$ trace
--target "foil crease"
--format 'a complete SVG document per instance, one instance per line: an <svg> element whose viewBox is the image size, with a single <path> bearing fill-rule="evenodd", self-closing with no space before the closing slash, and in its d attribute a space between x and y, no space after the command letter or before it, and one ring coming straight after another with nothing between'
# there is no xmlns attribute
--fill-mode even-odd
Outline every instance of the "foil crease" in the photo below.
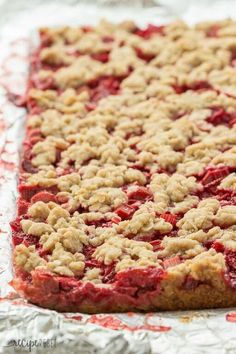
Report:
<svg viewBox="0 0 236 354"><path fill-rule="evenodd" d="M28 73L28 59L30 53L37 43L37 27L44 26L95 24L101 17L115 22L131 18L141 26L147 23L167 23L179 17L192 24L198 21L228 18L236 11L236 1L182 0L137 1L125 0L119 1L111 0L85 1L68 0L60 1L31 1L19 0L14 2L0 1L0 12L5 14L0 19L0 168L0 330L0 353L44 353L115 354L158 354L162 353L175 354L197 354L201 353L228 354L236 354L236 313L234 309L203 311L172 312L143 314L137 313L87 315L79 313L59 313L34 306L19 298L9 284L13 276L11 259L12 249L9 222L14 218L17 194L17 175L19 160L19 152L24 133L25 109L17 107L10 101L16 100L25 92Z"/></svg>

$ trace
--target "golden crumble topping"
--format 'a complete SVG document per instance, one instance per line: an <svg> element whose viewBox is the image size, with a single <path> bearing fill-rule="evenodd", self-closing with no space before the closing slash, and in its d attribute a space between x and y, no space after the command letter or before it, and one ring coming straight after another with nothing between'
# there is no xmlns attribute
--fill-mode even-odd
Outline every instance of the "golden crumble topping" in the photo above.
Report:
<svg viewBox="0 0 236 354"><path fill-rule="evenodd" d="M163 269L181 286L189 277L204 283L209 281L215 272L224 273L227 269L226 255L228 251L236 251L236 98L236 48L235 44L236 22L229 20L213 23L203 23L190 27L180 21L162 27L150 26L145 30L138 29L134 23L128 21L115 25L103 20L94 28L41 28L41 46L35 55L27 101L29 113L27 120L27 137L22 159L21 184L20 188L21 198L27 205L19 215L18 224L21 232L27 240L15 246L15 264L27 272L40 269L59 275L77 278L84 282L91 282L95 284L114 283L118 274L131 269Z"/></svg>

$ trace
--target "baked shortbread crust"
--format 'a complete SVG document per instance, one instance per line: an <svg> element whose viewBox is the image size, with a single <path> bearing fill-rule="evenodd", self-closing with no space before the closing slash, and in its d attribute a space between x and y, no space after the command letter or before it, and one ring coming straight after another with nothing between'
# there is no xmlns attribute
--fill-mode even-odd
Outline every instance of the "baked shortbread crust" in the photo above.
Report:
<svg viewBox="0 0 236 354"><path fill-rule="evenodd" d="M64 311L101 312L171 310L236 306L236 58L236 22L229 20L212 23L201 23L192 28L180 21L164 26L150 25L143 29L128 21L116 25L103 20L95 27L42 28L40 32L41 44L31 59L31 69L27 99L27 130L22 153L19 187L18 216L12 224L13 236L15 277L12 283L16 290L30 301L43 307Z"/></svg>

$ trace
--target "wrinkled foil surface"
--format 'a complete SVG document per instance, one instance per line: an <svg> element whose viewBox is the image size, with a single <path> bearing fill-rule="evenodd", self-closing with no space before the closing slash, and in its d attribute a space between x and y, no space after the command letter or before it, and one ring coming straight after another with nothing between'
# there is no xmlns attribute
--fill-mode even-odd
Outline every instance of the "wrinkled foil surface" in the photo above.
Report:
<svg viewBox="0 0 236 354"><path fill-rule="evenodd" d="M8 1L0 0L0 167L0 353L71 353L88 354L92 353L103 354L165 354L197 354L201 353L228 354L236 354L236 309L173 312L141 314L137 313L88 315L77 313L62 314L34 306L19 298L9 284L12 278L11 245L11 236L9 222L14 218L16 211L17 187L17 175L19 159L19 152L24 134L25 109L17 107L12 103L12 98L16 99L25 93L28 73L29 54L37 44L37 28L43 26L95 24L101 17L115 22L123 20L132 19L141 26L150 23L166 23L180 17L190 24L205 20L213 20L236 16L236 1L184 0L119 0L77 1L76 0L52 1L35 0L30 2L23 0Z"/></svg>

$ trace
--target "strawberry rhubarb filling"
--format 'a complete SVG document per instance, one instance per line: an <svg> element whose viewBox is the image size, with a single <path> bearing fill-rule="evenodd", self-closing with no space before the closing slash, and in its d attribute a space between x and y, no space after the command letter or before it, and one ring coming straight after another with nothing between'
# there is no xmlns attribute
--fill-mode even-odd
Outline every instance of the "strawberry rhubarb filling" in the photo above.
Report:
<svg viewBox="0 0 236 354"><path fill-rule="evenodd" d="M44 28L40 30L41 43L31 60L31 70L26 101L27 111L25 140L23 145L19 181L18 216L11 224L13 237L15 277L12 284L19 293L33 303L60 311L109 312L140 310L145 311L210 308L236 305L236 164L236 72L233 64L236 23L228 20L215 23L201 23L192 28L180 21L164 26L148 25L144 30L129 21L115 25L103 20L96 27L64 28Z"/></svg>

